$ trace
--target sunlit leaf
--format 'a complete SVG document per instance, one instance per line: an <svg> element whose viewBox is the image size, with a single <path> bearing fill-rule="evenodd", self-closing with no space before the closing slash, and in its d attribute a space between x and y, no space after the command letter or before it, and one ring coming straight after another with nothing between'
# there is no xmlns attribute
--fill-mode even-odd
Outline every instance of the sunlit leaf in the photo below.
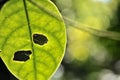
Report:
<svg viewBox="0 0 120 80"><path fill-rule="evenodd" d="M0 17L0 55L7 67L18 79L23 80L48 80L50 77L52 75L59 65L63 57L64 53L65 45L66 41L66 37L64 24L60 15L56 7L50 1L46 0L37 0L33 3L32 0L11 0L7 2L1 10ZM54 18L53 15L49 14L44 10L47 9L51 11L61 19ZM33 4L35 3L37 3L38 4ZM40 6L40 7L37 6L41 5Z"/></svg>

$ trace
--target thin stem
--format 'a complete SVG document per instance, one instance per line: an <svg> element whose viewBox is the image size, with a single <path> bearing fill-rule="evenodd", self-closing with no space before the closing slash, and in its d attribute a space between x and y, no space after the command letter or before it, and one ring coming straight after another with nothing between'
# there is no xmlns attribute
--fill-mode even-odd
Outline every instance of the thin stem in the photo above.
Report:
<svg viewBox="0 0 120 80"><path fill-rule="evenodd" d="M71 19L65 16L62 16L64 20L68 22L69 24L66 23L67 27L72 27L86 32L99 37L104 37L109 38L115 40L120 40L120 33L115 32L111 31L106 31L105 29L105 31L92 28L92 27L81 23L81 22L74 21ZM44 12L46 12L46 13L60 21L62 20L61 17L55 14L51 11L46 8L41 4L38 3L33 0L30 0L28 1L37 7Z"/></svg>
<svg viewBox="0 0 120 80"><path fill-rule="evenodd" d="M81 22L74 21L68 18L64 17L63 16L64 20L65 20L69 22L71 24L67 24L70 26L75 28L89 33L96 36L100 37L104 37L116 40L120 40L120 33L111 31L105 31L92 28L92 27L85 24L79 23Z"/></svg>

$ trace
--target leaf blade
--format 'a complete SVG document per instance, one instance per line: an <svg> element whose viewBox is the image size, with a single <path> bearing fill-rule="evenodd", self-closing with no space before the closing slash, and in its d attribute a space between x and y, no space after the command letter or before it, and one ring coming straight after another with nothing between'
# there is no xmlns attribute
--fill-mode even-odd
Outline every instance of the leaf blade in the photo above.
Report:
<svg viewBox="0 0 120 80"><path fill-rule="evenodd" d="M23 4L22 1L16 1L16 2L13 0L14 1L9 1L6 5L2 10L1 13L2 17L0 25L5 27L0 27L0 37L1 35L0 43L3 46L0 46L1 51L2 50L1 54L1 58L3 59L9 70L19 78L23 80L23 79L30 80L45 80L49 79L49 78L59 65L64 54L64 49L66 41L65 37L65 30L63 21L60 21L50 16L50 15L43 11L39 9L32 4L28 1L25 1L27 2ZM13 53L19 50L30 50L32 51L32 55L30 55L30 60L23 62L13 61ZM48 42L45 44L41 46L37 44L33 43L33 34L37 34L35 33L44 35L48 38ZM37 3L47 5L48 7L50 6L52 11L54 12L59 16L60 16L57 9L51 4L49 3L51 2L39 0ZM28 11L27 17L28 15L30 23L26 19L26 15L22 13L25 13L23 6L25 6L26 3L26 11ZM12 10L13 11L9 11L8 8ZM31 35L30 32L30 28L31 28ZM28 29L28 25L30 25L29 28ZM10 65L14 65L14 67L12 66ZM5 34L2 33L4 32ZM22 0L24 1L26 0ZM5 39L6 37L6 41Z"/></svg>

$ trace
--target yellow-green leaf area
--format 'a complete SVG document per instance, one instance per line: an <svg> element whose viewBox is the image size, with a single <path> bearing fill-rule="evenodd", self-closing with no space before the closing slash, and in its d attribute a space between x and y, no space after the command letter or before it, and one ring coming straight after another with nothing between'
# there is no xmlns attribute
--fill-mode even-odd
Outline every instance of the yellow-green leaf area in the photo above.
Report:
<svg viewBox="0 0 120 80"><path fill-rule="evenodd" d="M0 47L1 53L0 51L0 56L6 65L7 67L18 79L23 80L48 80L58 67L64 55L64 52L66 44L66 32L65 28L64 23L60 14L59 13L58 9L56 8L54 4L47 0L10 0L5 4L0 13ZM52 12L50 15L50 11ZM58 17L54 17L54 15L56 16Z"/></svg>

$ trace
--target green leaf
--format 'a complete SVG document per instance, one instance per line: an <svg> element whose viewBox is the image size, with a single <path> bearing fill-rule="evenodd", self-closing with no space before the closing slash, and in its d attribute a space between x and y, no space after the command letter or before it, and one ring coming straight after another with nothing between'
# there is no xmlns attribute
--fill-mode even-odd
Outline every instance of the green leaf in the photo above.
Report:
<svg viewBox="0 0 120 80"><path fill-rule="evenodd" d="M64 53L66 42L66 33L64 23L57 9L54 5L54 4L47 0L38 0L34 1L30 0L11 0L7 2L2 9L0 15L0 55L7 67L18 79L23 80L48 80L52 74L53 74L60 64L61 61L64 55ZM47 13L46 10L50 10L51 12L59 17L59 19L58 20L55 16Z"/></svg>

